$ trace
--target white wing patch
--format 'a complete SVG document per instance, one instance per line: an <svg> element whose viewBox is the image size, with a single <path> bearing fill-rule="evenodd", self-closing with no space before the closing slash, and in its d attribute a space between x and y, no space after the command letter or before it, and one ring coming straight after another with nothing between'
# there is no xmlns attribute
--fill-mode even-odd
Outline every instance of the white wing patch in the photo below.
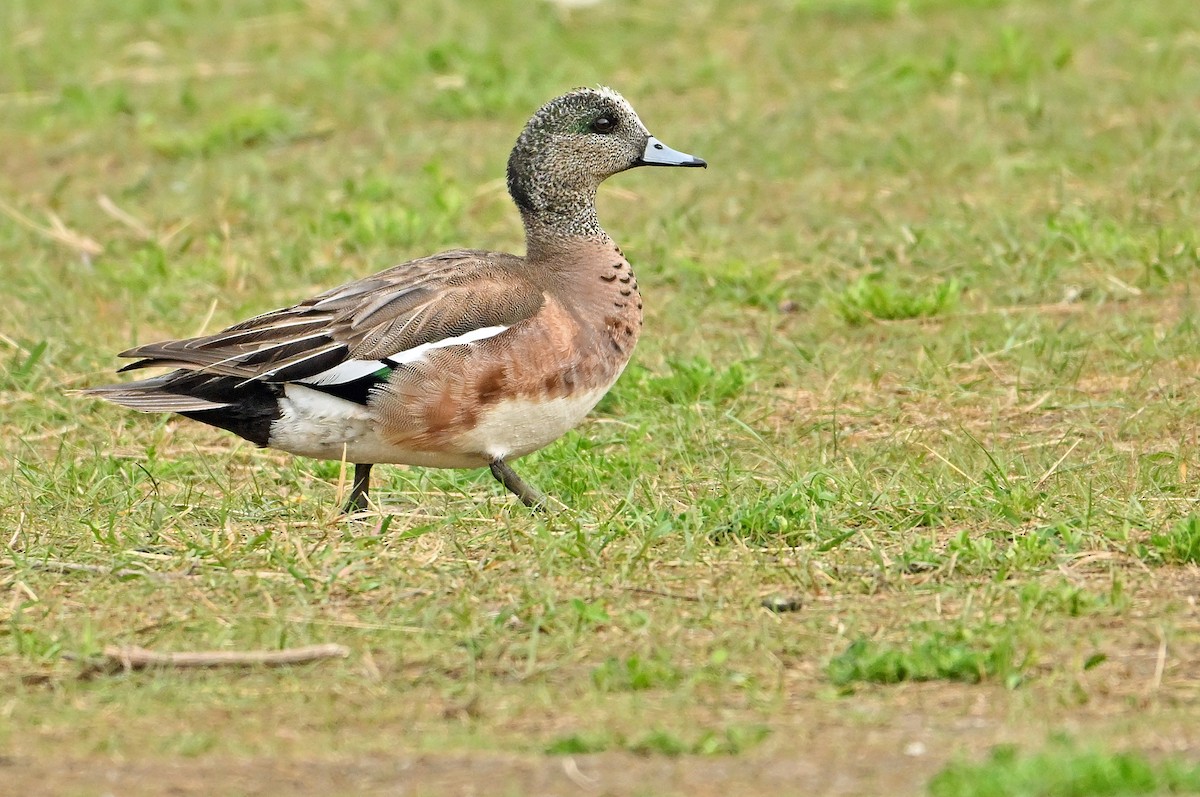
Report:
<svg viewBox="0 0 1200 797"><path fill-rule="evenodd" d="M331 385L348 383L375 373L387 367L387 364L379 360L346 360L331 368L312 376L297 381L304 384L315 385Z"/></svg>
<svg viewBox="0 0 1200 797"><path fill-rule="evenodd" d="M397 353L387 358L391 363L400 364L415 362L423 358L426 353L431 350L455 345L472 343L496 336L508 329L506 325L498 325L471 330L464 334L420 345Z"/></svg>
<svg viewBox="0 0 1200 797"><path fill-rule="evenodd" d="M496 336L508 329L508 326L498 325L472 330L464 334L423 344L396 353L388 357L386 362L382 360L346 360L333 367L315 375L297 381L301 383L315 385L331 385L349 383L395 365L411 363L421 360L430 350L457 345L468 344Z"/></svg>

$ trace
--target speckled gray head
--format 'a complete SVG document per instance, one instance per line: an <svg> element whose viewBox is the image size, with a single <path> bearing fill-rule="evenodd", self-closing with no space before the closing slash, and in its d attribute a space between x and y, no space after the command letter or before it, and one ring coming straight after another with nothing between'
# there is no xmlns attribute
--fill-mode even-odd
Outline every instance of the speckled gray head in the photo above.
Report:
<svg viewBox="0 0 1200 797"><path fill-rule="evenodd" d="M524 214L576 216L581 209L593 206L596 189L604 179L627 169L643 165L705 167L706 161L665 146L651 135L629 103L615 91L601 87L576 89L545 104L532 117L520 135L508 161L508 185L510 194Z"/></svg>

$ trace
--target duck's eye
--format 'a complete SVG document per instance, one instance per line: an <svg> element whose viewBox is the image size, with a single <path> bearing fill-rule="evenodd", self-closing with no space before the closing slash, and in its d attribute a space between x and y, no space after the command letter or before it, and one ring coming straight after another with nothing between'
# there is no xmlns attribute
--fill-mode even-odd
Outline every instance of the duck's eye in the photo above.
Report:
<svg viewBox="0 0 1200 797"><path fill-rule="evenodd" d="M591 123L591 130L596 133L605 134L613 132L616 128L618 123L615 117L606 114L598 117Z"/></svg>

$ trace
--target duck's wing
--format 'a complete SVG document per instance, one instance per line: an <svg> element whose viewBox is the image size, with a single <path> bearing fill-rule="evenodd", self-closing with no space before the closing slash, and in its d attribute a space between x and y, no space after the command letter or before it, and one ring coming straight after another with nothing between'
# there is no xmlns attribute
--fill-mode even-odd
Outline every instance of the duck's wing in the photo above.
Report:
<svg viewBox="0 0 1200 797"><path fill-rule="evenodd" d="M266 313L211 335L147 344L120 353L122 357L139 358L121 371L151 367L169 367L218 376L238 377L248 382L302 382L314 385L334 385L355 381L385 369L418 359L430 349L485 339L537 314L545 299L542 290L520 275L515 256L471 250L457 250L405 263L375 275L338 287L296 305Z"/></svg>

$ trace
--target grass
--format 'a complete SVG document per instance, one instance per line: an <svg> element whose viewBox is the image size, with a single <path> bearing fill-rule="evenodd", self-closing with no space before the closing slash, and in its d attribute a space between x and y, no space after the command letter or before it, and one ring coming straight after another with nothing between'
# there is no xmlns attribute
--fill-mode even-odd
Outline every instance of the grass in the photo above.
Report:
<svg viewBox="0 0 1200 797"><path fill-rule="evenodd" d="M1014 687L1020 683L1020 667L1014 663L1013 643L1002 630L988 629L985 633L974 635L958 629L949 632L922 628L909 631L909 640L904 648L874 645L864 639L854 640L847 649L829 662L828 677L835 686L845 686L858 681L885 684L913 681L949 680L976 683L989 678L1003 677L1006 684Z"/></svg>
<svg viewBox="0 0 1200 797"><path fill-rule="evenodd" d="M1163 564L1186 565L1200 565L1200 518L1190 515L1164 531L1150 535L1147 556L1159 559Z"/></svg>
<svg viewBox="0 0 1200 797"><path fill-rule="evenodd" d="M74 4L18 0L0 5L0 589L0 749L13 790L86 793L102 765L125 793L236 791L294 775L293 792L331 793L326 778L392 784L401 761L421 794L452 793L482 782L512 793L551 792L570 765L610 793L973 793L954 778L1030 784L1043 769L1147 768L1167 791L1167 762L1200 759L1193 709L1198 695L1196 399L1200 62L1193 0L1130 4L1107 0L769 0L756 4L605 1L590 7L295 2ZM483 473L377 468L379 513L350 523L335 511L348 485L342 467L266 452L183 420L138 415L66 394L111 379L118 351L140 342L212 330L409 258L460 245L521 251L522 232L501 180L509 148L532 109L570 86L598 82L622 90L663 142L708 159L708 171L634 170L601 189L600 217L635 265L649 315L633 365L581 430L517 464L521 475L571 508L553 519L530 516ZM135 644L160 650L277 648L321 641L349 646L347 660L280 670L100 674L94 665L106 645ZM988 751L1017 739L1025 752L988 760Z"/></svg>
<svg viewBox="0 0 1200 797"><path fill-rule="evenodd" d="M626 739L620 736L573 734L556 739L546 747L545 752L552 755L580 755L593 754L615 750L624 750L643 756L659 755L669 757L676 757L684 755L701 756L734 756L749 750L765 739L771 733L768 727L760 725L748 727L733 726L718 730L703 730L690 740L686 740L670 732L659 730L651 730L634 739Z"/></svg>
<svg viewBox="0 0 1200 797"><path fill-rule="evenodd" d="M834 298L834 306L843 320L849 324L856 326L879 320L904 320L938 316L950 311L957 301L963 287L955 280L940 283L924 290L906 290L901 287L882 280L878 273L861 277Z"/></svg>
<svg viewBox="0 0 1200 797"><path fill-rule="evenodd" d="M1133 753L1115 754L1078 749L1061 743L1045 753L1021 756L1013 747L998 747L983 764L951 764L931 781L929 793L934 797L1118 797L1129 795L1200 794L1200 767L1172 761L1155 762Z"/></svg>

